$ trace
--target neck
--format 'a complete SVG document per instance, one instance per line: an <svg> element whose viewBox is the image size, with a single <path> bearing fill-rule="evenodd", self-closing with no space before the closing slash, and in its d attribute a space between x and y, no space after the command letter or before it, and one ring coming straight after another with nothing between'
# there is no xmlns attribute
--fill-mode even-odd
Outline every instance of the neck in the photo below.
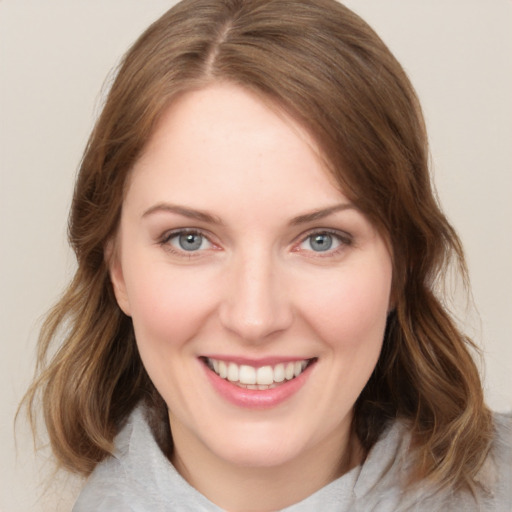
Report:
<svg viewBox="0 0 512 512"><path fill-rule="evenodd" d="M276 466L264 467L252 467L233 464L218 457L194 443L190 443L178 432L173 430L174 448L171 460L177 470L186 481L219 507L232 512L258 512L278 510L287 507L304 499L361 463L363 459L363 450L356 436L352 435L350 427L344 432L337 432L329 439L302 453L299 457Z"/></svg>

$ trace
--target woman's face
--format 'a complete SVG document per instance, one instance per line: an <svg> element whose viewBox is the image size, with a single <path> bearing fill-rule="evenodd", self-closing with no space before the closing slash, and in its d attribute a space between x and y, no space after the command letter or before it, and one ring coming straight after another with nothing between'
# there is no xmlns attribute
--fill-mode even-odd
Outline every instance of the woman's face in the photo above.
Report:
<svg viewBox="0 0 512 512"><path fill-rule="evenodd" d="M338 459L347 442L353 406L373 370L380 353L389 305L393 264L385 242L361 212L337 189L318 155L316 145L297 123L237 86L218 84L180 96L166 112L133 171L124 204L111 274L119 305L133 320L138 347L147 372L168 406L176 457L187 458L189 467L206 460L236 466L267 467L304 462L305 454L314 454L319 464Z"/></svg>

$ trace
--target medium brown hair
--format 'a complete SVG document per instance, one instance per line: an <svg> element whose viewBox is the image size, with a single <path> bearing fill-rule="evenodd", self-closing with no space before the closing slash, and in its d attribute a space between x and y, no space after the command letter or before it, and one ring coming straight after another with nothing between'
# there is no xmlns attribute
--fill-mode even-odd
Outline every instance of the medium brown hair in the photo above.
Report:
<svg viewBox="0 0 512 512"><path fill-rule="evenodd" d="M327 165L345 194L363 211L389 242L393 257L393 311L389 316L382 352L372 376L355 404L354 428L366 451L374 444L389 419L402 418L409 422L415 446L415 479L427 477L440 484L457 486L472 481L487 452L492 432L491 416L484 404L479 374L470 354L472 342L459 331L435 290L452 258L467 278L460 241L438 206L430 184L426 131L416 95L402 68L372 29L359 17L334 0L184 0L151 25L126 54L86 148L75 189L69 224L69 237L78 261L77 273L64 295L45 320L39 340L39 375L25 397L32 415L41 394L45 422L57 460L66 468L86 475L112 451L113 439L131 410L142 398L152 397L150 408L166 411L143 367L137 351L131 320L119 310L110 282L104 247L116 236L127 178L166 107L177 94L217 81L227 81L244 87L288 112L316 139ZM56 339L62 339L51 358L47 357Z"/></svg>

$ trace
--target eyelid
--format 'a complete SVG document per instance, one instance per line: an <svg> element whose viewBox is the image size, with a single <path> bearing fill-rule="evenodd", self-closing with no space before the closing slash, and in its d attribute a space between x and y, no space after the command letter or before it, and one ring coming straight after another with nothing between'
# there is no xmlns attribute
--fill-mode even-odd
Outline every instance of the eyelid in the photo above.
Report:
<svg viewBox="0 0 512 512"><path fill-rule="evenodd" d="M177 228L165 231L157 240L158 245L162 246L166 251L180 256L184 256L188 258L200 256L203 253L208 250L215 250L219 248L219 245L214 242L210 233L200 228L188 227L186 228ZM186 235L189 234L195 234L204 237L212 247L195 251L187 251L173 246L169 243L172 239L181 235Z"/></svg>

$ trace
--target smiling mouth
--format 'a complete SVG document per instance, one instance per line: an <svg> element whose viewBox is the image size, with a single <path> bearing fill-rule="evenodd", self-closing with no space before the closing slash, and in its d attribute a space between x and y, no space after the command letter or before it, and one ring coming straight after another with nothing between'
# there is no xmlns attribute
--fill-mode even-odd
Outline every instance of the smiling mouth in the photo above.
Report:
<svg viewBox="0 0 512 512"><path fill-rule="evenodd" d="M230 382L239 387L254 390L261 390L272 389L294 379L300 375L312 364L316 362L317 358L304 359L271 365L267 365L259 367L255 367L248 365L240 365L232 362L206 357L201 358L208 368L215 373L221 378Z"/></svg>

